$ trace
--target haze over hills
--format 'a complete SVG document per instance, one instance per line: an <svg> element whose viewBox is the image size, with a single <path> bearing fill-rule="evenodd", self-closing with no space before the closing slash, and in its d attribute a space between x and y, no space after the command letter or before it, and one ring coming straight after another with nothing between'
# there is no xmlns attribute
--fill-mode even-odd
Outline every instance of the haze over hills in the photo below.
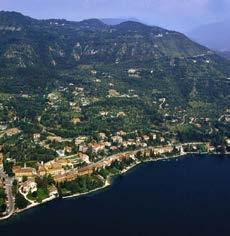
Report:
<svg viewBox="0 0 230 236"><path fill-rule="evenodd" d="M188 36L189 36L194 40L214 50L221 51L230 51L230 33L229 28L230 30L230 20L225 20L225 21L213 23L211 24L203 25L197 28L190 32L188 32Z"/></svg>
<svg viewBox="0 0 230 236"><path fill-rule="evenodd" d="M102 22L108 25L117 25L127 21L130 21L141 22L141 21L135 18L104 18L100 19Z"/></svg>
<svg viewBox="0 0 230 236"><path fill-rule="evenodd" d="M229 60L230 60L230 51L225 51L221 52L217 52L219 55Z"/></svg>

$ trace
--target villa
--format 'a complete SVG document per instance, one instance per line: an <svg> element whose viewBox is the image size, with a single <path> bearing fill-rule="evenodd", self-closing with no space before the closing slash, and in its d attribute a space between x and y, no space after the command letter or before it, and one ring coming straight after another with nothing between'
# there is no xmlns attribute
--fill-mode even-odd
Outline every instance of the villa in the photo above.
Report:
<svg viewBox="0 0 230 236"><path fill-rule="evenodd" d="M30 167L26 167L14 166L13 168L13 172L16 178L28 177L32 177L36 175L37 173L35 169Z"/></svg>
<svg viewBox="0 0 230 236"><path fill-rule="evenodd" d="M35 182L31 180L28 180L22 184L21 189L23 193L28 194L30 192L32 193L37 191L37 186L36 182Z"/></svg>

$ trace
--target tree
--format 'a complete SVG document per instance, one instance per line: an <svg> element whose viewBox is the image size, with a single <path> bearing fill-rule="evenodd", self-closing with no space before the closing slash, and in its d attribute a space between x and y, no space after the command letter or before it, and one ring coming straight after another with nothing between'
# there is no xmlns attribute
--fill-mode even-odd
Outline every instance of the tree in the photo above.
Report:
<svg viewBox="0 0 230 236"><path fill-rule="evenodd" d="M15 203L17 208L22 209L26 208L28 206L29 202L25 199L23 195L19 193L17 193L15 197Z"/></svg>
<svg viewBox="0 0 230 236"><path fill-rule="evenodd" d="M27 176L23 176L22 181L25 182L29 179L28 178Z"/></svg>
<svg viewBox="0 0 230 236"><path fill-rule="evenodd" d="M0 198L0 213L5 212L6 211L6 207L7 207L5 203L5 199L4 198Z"/></svg>

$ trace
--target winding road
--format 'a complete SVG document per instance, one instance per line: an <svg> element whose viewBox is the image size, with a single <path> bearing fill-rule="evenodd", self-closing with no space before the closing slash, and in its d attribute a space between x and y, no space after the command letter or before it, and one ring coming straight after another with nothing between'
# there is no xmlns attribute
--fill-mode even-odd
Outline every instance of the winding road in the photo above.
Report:
<svg viewBox="0 0 230 236"><path fill-rule="evenodd" d="M4 188L5 186L5 190L7 197L7 208L6 215L4 217L0 218L0 220L2 219L6 219L10 217L14 212L14 198L12 190L14 178L13 177L9 177L4 171L0 169L0 176L2 179L3 177L5 181Z"/></svg>

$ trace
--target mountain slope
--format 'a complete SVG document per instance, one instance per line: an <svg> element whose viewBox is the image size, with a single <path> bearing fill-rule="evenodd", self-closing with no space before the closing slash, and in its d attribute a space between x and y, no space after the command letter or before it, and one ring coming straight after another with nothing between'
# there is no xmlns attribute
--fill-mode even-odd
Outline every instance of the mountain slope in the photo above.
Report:
<svg viewBox="0 0 230 236"><path fill-rule="evenodd" d="M156 27L146 26L140 23L134 22L125 22L115 26L108 26L97 20L88 20L80 22L69 22L62 20L53 20L39 21L28 18L16 13L8 13L2 12L0 20L1 58L6 64L13 63L20 67L41 63L57 65L61 66L75 64L81 62L109 62L113 63L117 60L137 60L150 59L164 57L169 57L192 56L207 53L207 49L193 42L180 33L169 31Z"/></svg>
<svg viewBox="0 0 230 236"><path fill-rule="evenodd" d="M128 21L115 26L109 26L97 19L86 20L79 22L71 22L64 20L36 20L22 15L18 13L0 12L0 47L1 71L4 76L0 81L2 86L2 90L7 89L12 86L18 91L27 88L31 88L40 90L46 88L47 84L51 84L60 79L60 71L68 69L72 70L84 64L96 67L104 65L111 69L111 66L122 65L121 69L127 72L130 68L134 67L141 71L151 70L153 77L163 73L166 80L158 81L159 85L153 85L150 79L144 83L154 86L167 85L169 92L172 87L175 94L169 93L180 101L183 98L198 97L205 94L204 99L217 100L226 95L225 88L224 90L216 88L215 96L208 96L204 89L208 90L215 85L217 80L221 83L221 87L228 88L229 64L206 48L192 41L182 34L177 32L167 30L157 27L152 27L136 22ZM204 87L197 88L203 79ZM148 71L145 79L150 76ZM147 66L152 63L154 66Z"/></svg>
<svg viewBox="0 0 230 236"><path fill-rule="evenodd" d="M181 33L130 21L113 26L107 25L97 19L91 19L78 22L72 22L61 19L39 20L33 19L14 12L0 12L0 142L5 157L24 162L33 160L46 161L55 157L60 150L67 150L71 154L78 153L79 145L74 142L80 136L87 136L87 145L93 144L100 139L98 133L105 133L108 137L115 136L121 131L127 134L124 138L128 143L133 143L134 138L147 134L158 133L158 138L155 144L162 144L159 138L163 137L168 141L176 140L183 141L205 141L215 139L216 143L221 144L224 137L229 135L229 126L224 117L228 118L230 99L230 63L210 50L192 41ZM107 147L105 152L114 150L118 147L112 146L111 150ZM88 153L92 159L96 158L92 153Z"/></svg>

